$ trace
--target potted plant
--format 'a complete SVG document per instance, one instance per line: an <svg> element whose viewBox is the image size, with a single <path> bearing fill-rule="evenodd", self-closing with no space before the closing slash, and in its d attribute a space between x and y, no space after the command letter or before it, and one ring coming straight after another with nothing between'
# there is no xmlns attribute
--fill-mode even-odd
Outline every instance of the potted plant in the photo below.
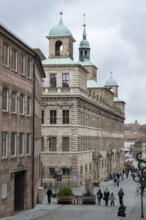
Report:
<svg viewBox="0 0 146 220"><path fill-rule="evenodd" d="M74 201L74 197L75 199L72 189L69 187L61 187L58 192L57 194L58 204L72 204Z"/></svg>

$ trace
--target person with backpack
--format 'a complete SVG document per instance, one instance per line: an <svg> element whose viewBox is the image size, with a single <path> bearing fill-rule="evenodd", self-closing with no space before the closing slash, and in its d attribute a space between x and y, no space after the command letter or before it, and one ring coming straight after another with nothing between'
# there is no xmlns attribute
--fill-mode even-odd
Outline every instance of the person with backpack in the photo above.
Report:
<svg viewBox="0 0 146 220"><path fill-rule="evenodd" d="M103 197L103 195L100 189L99 189L97 193L97 199L99 207L101 204L101 200Z"/></svg>

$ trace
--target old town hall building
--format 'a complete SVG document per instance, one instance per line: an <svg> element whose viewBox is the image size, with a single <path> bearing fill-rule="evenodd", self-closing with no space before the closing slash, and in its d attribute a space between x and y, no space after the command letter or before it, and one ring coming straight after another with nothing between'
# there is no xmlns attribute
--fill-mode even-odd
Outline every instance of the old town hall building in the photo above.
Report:
<svg viewBox="0 0 146 220"><path fill-rule="evenodd" d="M118 98L118 85L111 75L103 87L97 81L97 68L90 60L90 46L87 40L85 25L83 31L82 39L79 46L79 61L74 61L73 56L73 44L75 40L71 32L63 23L62 15L59 24L51 28L47 37L49 41L49 58L43 61L43 65L46 76L43 81L42 104L42 151L41 155L42 163L42 180L44 184L53 183L57 174L58 180L79 186L83 184L88 180L95 184L102 180L109 178L109 173L119 171L123 168L124 149L123 131L125 115L124 108L125 103Z"/></svg>

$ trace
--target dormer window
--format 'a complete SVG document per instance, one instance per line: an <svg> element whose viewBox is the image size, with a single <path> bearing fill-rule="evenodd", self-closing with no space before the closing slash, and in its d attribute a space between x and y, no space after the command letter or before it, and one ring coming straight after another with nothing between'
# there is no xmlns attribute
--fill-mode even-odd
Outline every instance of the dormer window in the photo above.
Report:
<svg viewBox="0 0 146 220"><path fill-rule="evenodd" d="M62 54L63 46L62 42L60 40L56 42L55 47L55 56L60 56Z"/></svg>

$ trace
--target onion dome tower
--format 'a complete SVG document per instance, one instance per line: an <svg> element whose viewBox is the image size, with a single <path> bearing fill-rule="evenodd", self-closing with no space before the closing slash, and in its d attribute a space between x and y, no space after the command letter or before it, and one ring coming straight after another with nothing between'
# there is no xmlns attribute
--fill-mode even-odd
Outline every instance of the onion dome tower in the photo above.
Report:
<svg viewBox="0 0 146 220"><path fill-rule="evenodd" d="M112 75L112 71L110 74L110 78L106 81L105 86L106 87L110 89L115 95L115 97L118 97L118 86L117 82L113 79Z"/></svg>
<svg viewBox="0 0 146 220"><path fill-rule="evenodd" d="M81 42L80 41L79 50L79 60L83 62L85 60L90 60L90 47L89 43L86 38L87 38L87 36L85 28L86 27L85 20L85 13L84 15L84 21L83 28L84 26L83 32L83 36L82 34L83 38Z"/></svg>

